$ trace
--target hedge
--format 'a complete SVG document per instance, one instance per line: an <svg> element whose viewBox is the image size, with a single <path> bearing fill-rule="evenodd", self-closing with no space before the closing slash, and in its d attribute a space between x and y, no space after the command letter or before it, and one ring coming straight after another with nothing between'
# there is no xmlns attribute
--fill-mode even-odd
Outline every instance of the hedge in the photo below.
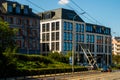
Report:
<svg viewBox="0 0 120 80"><path fill-rule="evenodd" d="M69 66L69 68L48 68L34 69L30 70L29 68L29 70L25 69L21 69L16 71L12 73L8 73L7 72L6 77L14 77L27 76L40 75L52 74L61 73L72 72L72 70ZM78 67L74 68L75 73L76 72L83 71L88 71L88 69L84 67L79 68L81 67Z"/></svg>

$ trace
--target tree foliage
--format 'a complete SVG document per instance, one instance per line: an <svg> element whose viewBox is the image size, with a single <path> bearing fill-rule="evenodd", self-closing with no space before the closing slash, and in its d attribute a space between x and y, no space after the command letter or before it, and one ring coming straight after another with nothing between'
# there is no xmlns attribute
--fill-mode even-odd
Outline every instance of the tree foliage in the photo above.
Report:
<svg viewBox="0 0 120 80"><path fill-rule="evenodd" d="M13 48L15 46L14 37L17 30L12 28L9 28L9 24L1 19L0 20L0 52L3 53L8 47Z"/></svg>
<svg viewBox="0 0 120 80"><path fill-rule="evenodd" d="M1 68L0 73L0 77L6 77L6 75L10 75L7 73L14 73L14 72L16 69L15 58L13 58L12 53L14 53L16 48L15 47L14 37L16 32L17 32L17 29L13 29L9 27L9 24L1 19L0 20L0 70Z"/></svg>
<svg viewBox="0 0 120 80"><path fill-rule="evenodd" d="M112 59L113 61L113 63L118 64L120 64L120 55L113 55Z"/></svg>
<svg viewBox="0 0 120 80"><path fill-rule="evenodd" d="M50 58L60 62L67 63L69 62L68 58L64 55L62 53L54 52L55 53L50 53L49 56Z"/></svg>

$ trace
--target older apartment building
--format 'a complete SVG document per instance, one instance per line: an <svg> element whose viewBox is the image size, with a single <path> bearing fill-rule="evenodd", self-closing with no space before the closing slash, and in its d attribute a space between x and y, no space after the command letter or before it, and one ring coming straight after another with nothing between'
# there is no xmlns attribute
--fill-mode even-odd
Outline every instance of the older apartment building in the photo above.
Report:
<svg viewBox="0 0 120 80"><path fill-rule="evenodd" d="M83 62L84 62L84 55L83 51L80 46L80 44L84 44L88 47L91 52L93 56L97 58L97 62L101 64L106 63L111 63L111 32L110 28L104 26L87 23L86 23L79 17L75 11L61 8L59 9L57 9L48 11L38 14L41 18L40 23L40 33L41 41L40 39L41 47L41 52L43 55L47 55L50 52L60 52L64 54L65 54L68 52L73 50L74 49L76 54L78 54L80 57L80 61ZM74 44L74 48L73 47Z"/></svg>
<svg viewBox="0 0 120 80"><path fill-rule="evenodd" d="M120 37L116 37L112 38L112 53L115 55L120 55Z"/></svg>
<svg viewBox="0 0 120 80"><path fill-rule="evenodd" d="M40 42L39 44L40 38L40 34L39 36L40 30L40 20L39 16L38 16L34 13L33 13L31 8L28 7L30 6L20 4L16 2L9 1L3 0L1 0L0 3L1 4L0 7L0 16L3 20L8 22L10 24L9 27L12 28L16 28L18 29L18 33L16 34L15 41L17 44L19 48L19 52L21 53L25 53L29 54L34 53L40 53Z"/></svg>

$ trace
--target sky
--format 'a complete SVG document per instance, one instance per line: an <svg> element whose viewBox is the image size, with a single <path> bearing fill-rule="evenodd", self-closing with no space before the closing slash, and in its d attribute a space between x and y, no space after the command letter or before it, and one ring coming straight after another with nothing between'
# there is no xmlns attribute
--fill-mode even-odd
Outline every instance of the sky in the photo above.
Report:
<svg viewBox="0 0 120 80"><path fill-rule="evenodd" d="M112 28L111 29L111 32L112 36L120 36L120 0L9 0L12 1L16 1L20 3L25 5L29 5L29 7L33 9L33 12L38 13L43 12L49 10L60 8L64 8L74 10L79 14L84 12L85 11L86 13L82 15L80 15L82 19L86 22L95 24L102 25L108 27ZM78 7L72 3L74 2L80 7ZM88 14L94 18L95 19L93 19L87 15ZM34 3L36 5L31 4L30 2ZM82 8L83 10L79 9ZM85 18L86 17L88 18Z"/></svg>

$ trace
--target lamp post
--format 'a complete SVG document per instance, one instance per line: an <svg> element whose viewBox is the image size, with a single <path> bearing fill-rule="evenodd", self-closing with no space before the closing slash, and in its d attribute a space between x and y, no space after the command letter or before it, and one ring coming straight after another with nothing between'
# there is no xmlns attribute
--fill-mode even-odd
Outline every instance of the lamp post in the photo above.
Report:
<svg viewBox="0 0 120 80"><path fill-rule="evenodd" d="M73 37L72 44L73 42L72 47L72 74L74 71L74 59L75 47L75 38L76 40L75 33L76 35L75 30L75 25L74 21L77 16L80 16L76 14L75 16L74 14L73 21ZM80 14L80 15L85 14L85 12L81 13Z"/></svg>

